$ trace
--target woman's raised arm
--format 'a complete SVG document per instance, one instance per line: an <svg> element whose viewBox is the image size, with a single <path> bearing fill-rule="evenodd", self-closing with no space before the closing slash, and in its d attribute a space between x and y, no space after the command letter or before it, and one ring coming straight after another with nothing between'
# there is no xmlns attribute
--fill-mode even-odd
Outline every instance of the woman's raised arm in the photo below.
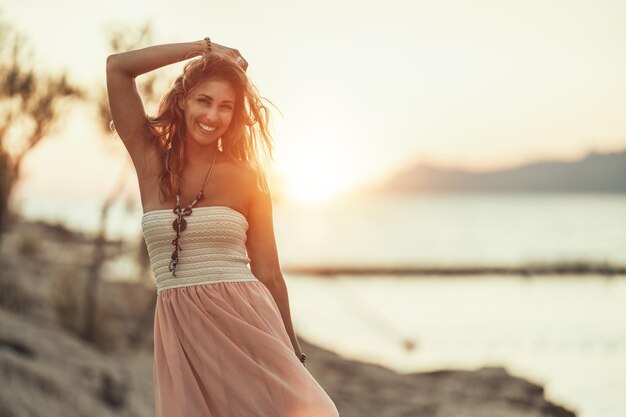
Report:
<svg viewBox="0 0 626 417"><path fill-rule="evenodd" d="M136 87L135 78L140 75L161 67L178 62L202 54L206 48L206 43L203 39L195 42L163 44L111 55L107 59L106 65L108 98L112 117L115 128L128 151L138 172L143 172L147 140L148 141L146 118L144 107Z"/></svg>

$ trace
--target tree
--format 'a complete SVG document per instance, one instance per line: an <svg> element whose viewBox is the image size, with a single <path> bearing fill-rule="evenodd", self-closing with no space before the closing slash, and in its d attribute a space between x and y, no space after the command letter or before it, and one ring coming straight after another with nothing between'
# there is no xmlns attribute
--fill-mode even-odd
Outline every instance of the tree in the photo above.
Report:
<svg viewBox="0 0 626 417"><path fill-rule="evenodd" d="M25 38L4 21L0 20L0 83L4 87L0 91L0 238L16 214L10 212L9 204L11 196L21 176L21 165L26 155L55 129L59 116L59 105L66 98L80 98L84 96L83 91L69 82L66 73L55 75L44 74L34 68L32 51L28 46Z"/></svg>

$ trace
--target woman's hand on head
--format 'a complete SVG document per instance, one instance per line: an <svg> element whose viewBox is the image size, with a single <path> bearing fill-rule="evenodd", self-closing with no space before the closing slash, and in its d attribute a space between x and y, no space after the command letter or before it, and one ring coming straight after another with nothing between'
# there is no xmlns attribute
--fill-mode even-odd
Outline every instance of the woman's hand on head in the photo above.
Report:
<svg viewBox="0 0 626 417"><path fill-rule="evenodd" d="M248 67L248 63L245 59L237 49L232 48L215 43L212 43L212 51L219 53L228 57L234 61L242 67L245 72Z"/></svg>

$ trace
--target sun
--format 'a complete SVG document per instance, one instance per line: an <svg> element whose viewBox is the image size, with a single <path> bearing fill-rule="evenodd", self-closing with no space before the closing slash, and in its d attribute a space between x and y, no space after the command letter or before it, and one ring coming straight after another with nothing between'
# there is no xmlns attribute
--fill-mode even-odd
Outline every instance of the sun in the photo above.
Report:
<svg viewBox="0 0 626 417"><path fill-rule="evenodd" d="M299 202L313 202L320 203L329 201L351 187L353 182L348 174L349 170L346 162L339 159L340 152L327 152L323 146L311 146L302 148L297 152L290 153L287 159L282 162L282 167L279 171L284 185L283 191L288 199Z"/></svg>
<svg viewBox="0 0 626 417"><path fill-rule="evenodd" d="M364 181L371 166L369 159L370 153L366 143L363 139L362 125L348 116L347 109L352 108L352 101L346 96L341 94L341 86L334 86L330 81L321 88L312 89L305 85L298 89L298 94L292 97L292 102L286 102L285 107L288 118L277 120L277 142L281 144L273 164L280 179L281 193L288 201L305 203L326 203L341 198Z"/></svg>

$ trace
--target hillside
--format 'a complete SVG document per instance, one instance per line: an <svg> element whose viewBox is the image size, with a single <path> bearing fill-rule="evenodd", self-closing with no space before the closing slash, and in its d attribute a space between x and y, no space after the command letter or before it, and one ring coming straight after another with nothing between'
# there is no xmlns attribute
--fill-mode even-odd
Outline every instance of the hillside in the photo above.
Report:
<svg viewBox="0 0 626 417"><path fill-rule="evenodd" d="M391 177L380 186L369 191L376 193L456 192L526 192L577 193L626 193L626 151L616 153L591 153L578 161L568 162L549 161L537 162L505 170L485 172L472 172L463 170L445 169L425 164L418 164L400 171Z"/></svg>

